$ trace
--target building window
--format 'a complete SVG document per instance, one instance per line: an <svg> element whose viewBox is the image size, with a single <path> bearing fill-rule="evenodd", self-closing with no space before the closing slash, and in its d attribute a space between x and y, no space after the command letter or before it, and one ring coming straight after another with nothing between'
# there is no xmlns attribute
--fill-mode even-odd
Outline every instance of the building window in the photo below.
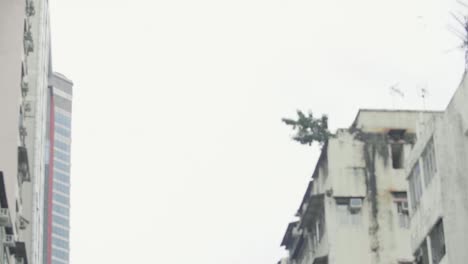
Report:
<svg viewBox="0 0 468 264"><path fill-rule="evenodd" d="M53 234L60 236L68 240L69 236L69 231L67 229L61 228L57 226L54 225L53 228Z"/></svg>
<svg viewBox="0 0 468 264"><path fill-rule="evenodd" d="M68 174L64 173L54 170L54 180L57 180L64 183L69 184L70 182L70 176L69 178Z"/></svg>
<svg viewBox="0 0 468 264"><path fill-rule="evenodd" d="M62 162L60 162L57 160L55 160L54 167L54 168L59 169L66 172L70 171L70 166Z"/></svg>
<svg viewBox="0 0 468 264"><path fill-rule="evenodd" d="M62 248L66 250L69 248L69 242L66 240L60 239L56 237L52 237L52 244L55 246Z"/></svg>
<svg viewBox="0 0 468 264"><path fill-rule="evenodd" d="M419 264L429 264L429 258L427 244L426 240L424 240L424 241L420 247L416 252L415 258L416 262L414 263Z"/></svg>
<svg viewBox="0 0 468 264"><path fill-rule="evenodd" d="M52 252L52 256L57 257L55 258L61 259L68 260L69 256L68 252L60 250L53 250Z"/></svg>
<svg viewBox="0 0 468 264"><path fill-rule="evenodd" d="M392 164L393 169L402 169L404 166L404 145L402 144L391 144Z"/></svg>
<svg viewBox="0 0 468 264"><path fill-rule="evenodd" d="M396 192L394 193L393 193L395 205L396 205L398 221L400 227L406 229L410 228L410 223L409 212L408 207L407 196L406 192Z"/></svg>
<svg viewBox="0 0 468 264"><path fill-rule="evenodd" d="M410 222L408 208L408 203L406 202L398 202L396 203L397 207L398 215L399 226L402 228L408 229L410 226Z"/></svg>
<svg viewBox="0 0 468 264"><path fill-rule="evenodd" d="M328 264L328 256L324 256L326 257L315 258L314 262L312 263L315 264Z"/></svg>
<svg viewBox="0 0 468 264"><path fill-rule="evenodd" d="M432 137L427 144L424 150L422 155L423 169L425 183L426 187L431 181L435 174L437 170L436 163L435 152L434 145Z"/></svg>
<svg viewBox="0 0 468 264"><path fill-rule="evenodd" d="M60 142L62 141L55 140L54 142L54 146L59 149L66 152L70 152L70 147L68 143Z"/></svg>
<svg viewBox="0 0 468 264"><path fill-rule="evenodd" d="M309 261L309 248L308 241L309 240L305 239L300 249L298 250L300 251L299 256L297 259L298 263L308 263Z"/></svg>
<svg viewBox="0 0 468 264"><path fill-rule="evenodd" d="M388 132L388 136L393 142L395 142L390 145L391 149L392 161L392 167L395 169L402 169L404 165L404 144L401 143L404 138L405 132L407 132L403 129L390 129Z"/></svg>
<svg viewBox="0 0 468 264"><path fill-rule="evenodd" d="M70 137L71 133L69 129L63 128L59 126L55 126L55 132L56 132L61 135L68 138Z"/></svg>
<svg viewBox="0 0 468 264"><path fill-rule="evenodd" d="M420 171L420 166L418 161L413 168L410 174L409 179L409 185L411 201L411 207L413 211L414 212L417 207L418 207L422 193L422 187Z"/></svg>
<svg viewBox="0 0 468 264"><path fill-rule="evenodd" d="M69 154L59 151L55 151L54 153L54 157L58 159L67 163L70 163L70 158Z"/></svg>
<svg viewBox="0 0 468 264"><path fill-rule="evenodd" d="M432 229L429 235L431 243L432 263L435 264L439 264L441 260L445 255L446 250L445 247L444 228L442 219L437 222L437 223Z"/></svg>
<svg viewBox="0 0 468 264"><path fill-rule="evenodd" d="M350 226L357 226L361 225L362 221L362 198L337 198L336 201L337 209L338 221L341 225Z"/></svg>
<svg viewBox="0 0 468 264"><path fill-rule="evenodd" d="M8 264L9 264L9 259L7 251L4 249L3 254L3 263Z"/></svg>
<svg viewBox="0 0 468 264"><path fill-rule="evenodd" d="M67 116L61 113L57 112L55 114L55 120L57 123L66 127L69 128L71 127L71 121L70 117Z"/></svg>
<svg viewBox="0 0 468 264"><path fill-rule="evenodd" d="M54 192L53 195L53 200L63 204L65 205L69 205L69 198L65 196Z"/></svg>
<svg viewBox="0 0 468 264"><path fill-rule="evenodd" d="M70 192L70 187L64 184L58 182L54 180L53 185L53 190L56 191L61 192L67 194L71 193Z"/></svg>
<svg viewBox="0 0 468 264"><path fill-rule="evenodd" d="M58 224L63 226L68 227L68 223L69 224L67 219L59 216L57 215L53 215L53 222L54 224Z"/></svg>
<svg viewBox="0 0 468 264"><path fill-rule="evenodd" d="M313 230L311 230L311 235L313 244L312 246L314 249L318 245L322 238L324 234L325 230L325 223L323 211L322 212L314 221L313 224Z"/></svg>

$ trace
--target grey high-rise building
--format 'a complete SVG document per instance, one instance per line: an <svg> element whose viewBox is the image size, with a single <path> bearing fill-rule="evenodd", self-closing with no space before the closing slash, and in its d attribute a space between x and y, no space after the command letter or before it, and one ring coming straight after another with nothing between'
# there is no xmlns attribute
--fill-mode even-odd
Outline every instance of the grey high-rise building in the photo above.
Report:
<svg viewBox="0 0 468 264"><path fill-rule="evenodd" d="M70 209L70 155L71 133L72 93L72 89L73 83L64 76L58 73L54 73L50 79L48 102L47 133L46 132L47 142L46 147L49 152L49 155L45 163L46 170L44 190L44 214L43 239L44 243L43 252L43 263L48 264L60 264L69 263L69 233L70 227L69 223Z"/></svg>

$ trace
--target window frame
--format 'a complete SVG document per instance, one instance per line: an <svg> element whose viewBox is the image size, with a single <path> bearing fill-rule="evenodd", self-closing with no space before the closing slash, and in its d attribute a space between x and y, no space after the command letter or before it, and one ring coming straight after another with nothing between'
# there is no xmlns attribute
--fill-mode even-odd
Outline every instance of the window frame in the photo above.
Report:
<svg viewBox="0 0 468 264"><path fill-rule="evenodd" d="M364 202L364 198L362 197L335 197L336 210L337 218L337 222L342 226L353 227L357 227L362 226L363 222L363 218L362 209L356 211L352 211L350 208L350 200L353 199L361 199L362 203Z"/></svg>

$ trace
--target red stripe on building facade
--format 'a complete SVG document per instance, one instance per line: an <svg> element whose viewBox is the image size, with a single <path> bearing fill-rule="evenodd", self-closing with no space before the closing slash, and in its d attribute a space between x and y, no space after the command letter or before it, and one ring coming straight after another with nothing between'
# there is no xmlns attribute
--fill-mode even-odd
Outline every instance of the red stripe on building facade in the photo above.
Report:
<svg viewBox="0 0 468 264"><path fill-rule="evenodd" d="M50 93L50 99L49 128L49 167L48 180L49 184L48 193L48 209L47 238L47 264L52 264L52 221L53 223L52 214L52 206L53 192L54 156L54 140L55 118L55 107L53 91L51 88Z"/></svg>

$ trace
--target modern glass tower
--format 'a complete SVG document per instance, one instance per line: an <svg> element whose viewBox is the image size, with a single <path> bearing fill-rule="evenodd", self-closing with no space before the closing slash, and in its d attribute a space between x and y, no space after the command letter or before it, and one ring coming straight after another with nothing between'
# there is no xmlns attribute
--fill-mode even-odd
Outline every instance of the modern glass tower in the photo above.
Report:
<svg viewBox="0 0 468 264"><path fill-rule="evenodd" d="M44 234L43 263L48 264L65 264L69 263L69 233L70 227L69 223L70 211L70 157L71 135L72 93L73 82L57 72L50 77L48 104L48 117L47 124L48 128L47 135L47 146L49 153L46 163L44 214Z"/></svg>

